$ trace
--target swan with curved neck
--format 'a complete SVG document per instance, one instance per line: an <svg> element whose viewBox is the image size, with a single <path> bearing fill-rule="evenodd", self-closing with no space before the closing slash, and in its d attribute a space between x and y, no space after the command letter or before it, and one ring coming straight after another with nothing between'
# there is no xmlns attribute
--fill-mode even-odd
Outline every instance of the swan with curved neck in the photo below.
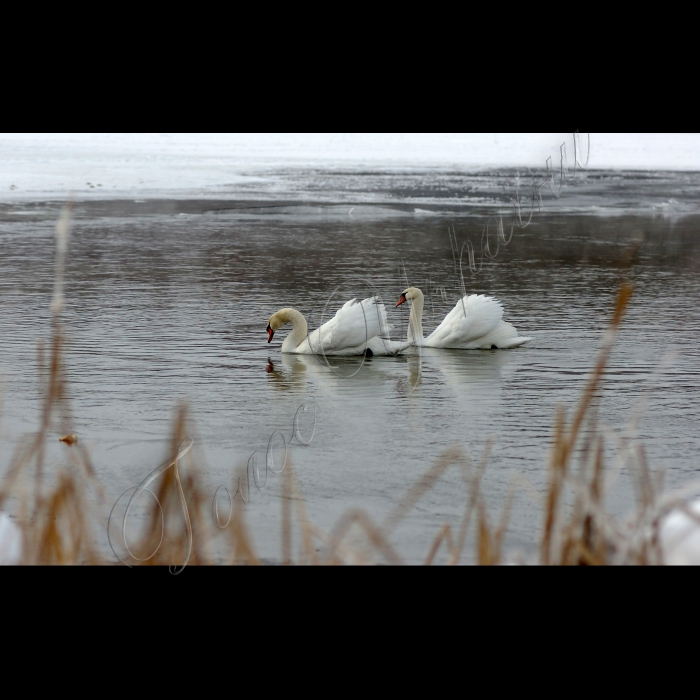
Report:
<svg viewBox="0 0 700 700"><path fill-rule="evenodd" d="M306 340L308 333L308 325L304 316L298 311L292 308L284 308L272 315L269 320L267 328L269 344L272 340L275 332L285 325L292 324L292 330L284 340L282 346L282 352L297 352L297 348Z"/></svg>
<svg viewBox="0 0 700 700"><path fill-rule="evenodd" d="M516 329L509 323L502 321L503 308L499 300L482 295L468 295L462 298L436 329L427 338L423 338L422 318L424 306L424 296L420 288L410 287L403 291L396 305L397 307L408 301L412 301L407 334L408 342L426 347L465 349L503 349L517 347L532 339L527 337L519 336Z"/></svg>
<svg viewBox="0 0 700 700"><path fill-rule="evenodd" d="M272 342L275 332L287 324L291 324L292 329L283 342L281 349L283 353L327 355L393 355L401 351L407 344L389 340L389 326L384 305L375 296L361 301L354 299L348 302L326 323L316 330L309 334L307 321L300 312L292 308L285 308L278 311L270 317L267 328L268 343Z"/></svg>

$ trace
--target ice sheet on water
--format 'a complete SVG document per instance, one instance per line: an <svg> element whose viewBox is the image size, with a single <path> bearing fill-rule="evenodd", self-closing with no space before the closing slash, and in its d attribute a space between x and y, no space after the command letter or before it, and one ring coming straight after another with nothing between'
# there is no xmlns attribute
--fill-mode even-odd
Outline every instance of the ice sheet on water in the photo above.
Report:
<svg viewBox="0 0 700 700"><path fill-rule="evenodd" d="M555 170L559 167L561 143L566 143L568 162L573 167L574 152L572 134L468 134L462 133L426 134L306 134L0 134L0 202L61 199L71 194L81 199L142 198L291 198L327 196L330 185L336 185L332 199L353 203L378 203L389 199L426 204L447 196L432 197L418 186L387 195L382 187L381 176L399 175L407 181L418 178L444 180L449 190L451 174L478 173L482 179L492 176L486 187L498 193L498 182L520 169L543 171L550 156ZM587 171L618 170L700 172L700 134L600 134L591 134L591 153ZM479 192L479 181L469 194L470 198L490 193ZM464 190L459 186L452 197L464 197ZM585 157L587 135L579 140ZM356 189L360 195L350 201Z"/></svg>

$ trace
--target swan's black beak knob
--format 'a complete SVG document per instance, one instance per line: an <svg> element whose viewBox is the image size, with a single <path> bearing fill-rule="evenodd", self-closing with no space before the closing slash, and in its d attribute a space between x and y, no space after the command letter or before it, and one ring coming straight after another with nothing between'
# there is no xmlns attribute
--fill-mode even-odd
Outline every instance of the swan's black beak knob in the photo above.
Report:
<svg viewBox="0 0 700 700"><path fill-rule="evenodd" d="M407 301L405 294L402 294L396 305L396 307L397 307L401 305Z"/></svg>
<svg viewBox="0 0 700 700"><path fill-rule="evenodd" d="M268 335L268 343L270 343L273 338L274 334L274 329L273 331L268 323L267 330L266 328Z"/></svg>

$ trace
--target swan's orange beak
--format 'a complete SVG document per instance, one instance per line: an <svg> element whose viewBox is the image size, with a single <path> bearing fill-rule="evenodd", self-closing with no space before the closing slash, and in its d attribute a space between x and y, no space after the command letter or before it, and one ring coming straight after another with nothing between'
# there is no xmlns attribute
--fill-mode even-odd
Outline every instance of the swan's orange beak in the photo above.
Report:
<svg viewBox="0 0 700 700"><path fill-rule="evenodd" d="M271 328L269 324L268 323L267 330L266 328L268 335L268 343L270 343L273 338L274 334L274 330Z"/></svg>
<svg viewBox="0 0 700 700"><path fill-rule="evenodd" d="M396 307L397 307L401 305L407 301L405 294L402 294L396 305Z"/></svg>

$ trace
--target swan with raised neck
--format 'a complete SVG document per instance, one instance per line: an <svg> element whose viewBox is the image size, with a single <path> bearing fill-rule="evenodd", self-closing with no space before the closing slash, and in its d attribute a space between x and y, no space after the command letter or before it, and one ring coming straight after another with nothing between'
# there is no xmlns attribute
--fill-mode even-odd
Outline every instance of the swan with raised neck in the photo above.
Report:
<svg viewBox="0 0 700 700"><path fill-rule="evenodd" d="M517 330L509 323L502 320L503 306L497 299L483 295L467 295L462 298L440 324L427 338L423 338L422 319L424 304L424 295L420 289L410 286L402 294L396 306L400 306L407 301L412 301L407 338L409 343L427 347L461 349L504 349L518 347L532 339L524 336L519 336Z"/></svg>
<svg viewBox="0 0 700 700"><path fill-rule="evenodd" d="M396 308L407 301L412 301L407 334L407 342L419 345L423 343L423 337L422 318L424 306L424 295L420 289L413 287L409 287L403 291L399 300L396 305Z"/></svg>

